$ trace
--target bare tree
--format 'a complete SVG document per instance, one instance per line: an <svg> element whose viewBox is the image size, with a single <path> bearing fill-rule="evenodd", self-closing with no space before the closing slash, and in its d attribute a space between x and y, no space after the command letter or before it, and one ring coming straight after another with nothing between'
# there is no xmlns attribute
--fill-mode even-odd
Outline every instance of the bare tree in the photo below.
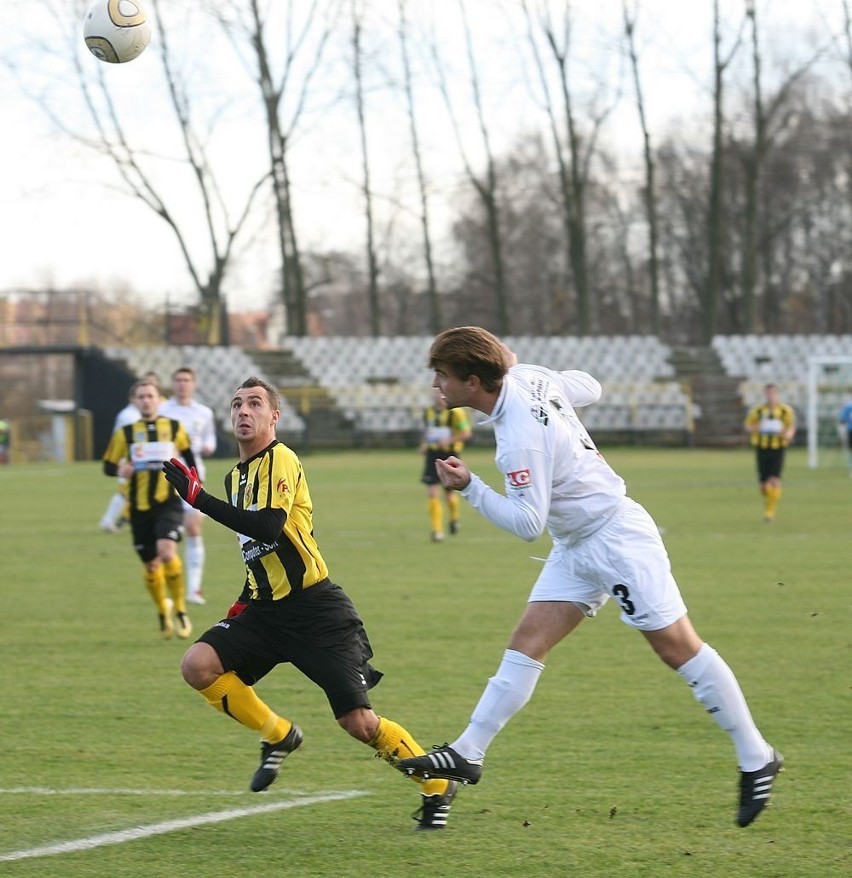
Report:
<svg viewBox="0 0 852 878"><path fill-rule="evenodd" d="M431 47L439 77L439 85L450 119L454 134L462 159L467 177L478 197L486 216L488 247L491 259L491 283L496 313L496 326L499 333L508 335L511 326L502 243L500 213L498 194L499 188L495 160L482 100L480 77L473 45L470 25L464 0L458 0L464 31L466 55L477 122L485 156L485 175L477 175L465 147L460 126L450 95L445 73L434 37Z"/></svg>
<svg viewBox="0 0 852 878"><path fill-rule="evenodd" d="M722 29L719 0L714 0L713 11L713 50L714 68L713 103L713 134L711 151L707 216L707 269L701 297L702 315L702 342L709 343L717 329L718 311L723 292L724 260L724 152L723 148L724 130L724 74L740 46L743 23L730 49L724 57L722 51Z"/></svg>
<svg viewBox="0 0 852 878"><path fill-rule="evenodd" d="M745 213L743 227L743 248L741 264L741 288L743 329L748 332L753 331L755 314L755 290L757 271L758 201L767 146L766 129L766 119L763 102L761 68L762 62L760 48L757 9L755 0L746 0L746 14L751 26L751 38L753 81L753 106L754 140L753 148L746 157L745 178Z"/></svg>
<svg viewBox="0 0 852 878"><path fill-rule="evenodd" d="M182 161L194 182L201 214L201 222L180 220L175 210L175 199L169 197L151 169L149 151L131 142L113 97L112 88L102 67L97 67L95 85L75 55L74 61L84 103L97 135L96 139L82 134L65 122L62 115L44 107L61 131L110 159L129 193L142 202L167 224L174 236L187 270L200 299L199 328L209 344L227 344L227 319L223 295L223 285L234 254L235 242L247 224L255 201L267 177L267 173L261 173L250 187L244 201L234 217L223 197L219 182L220 174L210 160L204 138L194 118L191 98L174 65L170 45L170 31L159 0L151 0L159 22L158 31L159 54L170 105L177 124L184 153ZM200 225L206 229L208 259L196 256L190 243L190 228L194 232Z"/></svg>
<svg viewBox="0 0 852 878"><path fill-rule="evenodd" d="M557 69L563 119L563 125L558 124L555 101L551 97L543 62L532 28L532 17L527 0L523 4L528 24L528 34L545 101L545 106L559 171L563 216L566 232L568 259L574 283L576 302L576 318L574 330L577 334L586 335L592 331L593 325L590 291L587 240L587 188L600 130L613 105L591 114L589 134L584 138L578 127L571 90L569 86L569 65L571 42L571 12L567 5L564 11L559 34L547 5L541 8L538 23Z"/></svg>
<svg viewBox="0 0 852 878"><path fill-rule="evenodd" d="M649 328L652 334L658 334L660 330L659 302L660 294L659 286L658 223L655 156L652 149L649 129L645 111L645 104L636 49L635 33L638 14L638 2L632 13L628 9L627 0L623 0L623 19L631 65L635 92L636 106L643 135L643 153L645 173L645 183L643 191L643 200L648 231L648 257L650 290L649 313Z"/></svg>
<svg viewBox="0 0 852 878"><path fill-rule="evenodd" d="M267 15L258 0L242 0L229 0L214 10L225 31L239 49L244 41L250 48L256 68L254 78L260 90L266 125L272 186L278 231L278 246L281 264L281 299L285 307L288 334L301 336L307 333L307 294L294 214L288 150L303 113L313 80L320 68L330 31L329 22L337 3L328 14L320 0L312 0L298 21L296 3L288 0L282 42L278 33L269 36ZM269 43L284 49L280 72L276 74L274 55ZM301 80L297 79L296 66L311 51Z"/></svg>
<svg viewBox="0 0 852 878"><path fill-rule="evenodd" d="M770 247L767 222L768 206L765 178L768 155L774 139L783 129L783 113L791 111L790 98L793 89L823 53L824 49L818 48L812 56L786 76L776 89L768 102L764 99L762 75L762 58L759 34L757 3L753 0L746 0L746 14L751 33L753 142L743 155L744 175L744 204L742 252L740 262L740 309L742 331L751 332L756 328L760 247Z"/></svg>
<svg viewBox="0 0 852 878"><path fill-rule="evenodd" d="M428 195L415 108L408 38L408 25L406 15L407 0L398 0L399 22L398 31L403 67L405 96L412 150L417 176L420 211L419 217L423 238L425 263L427 274L427 296L430 332L437 333L441 328L441 308L437 289L430 224Z"/></svg>
<svg viewBox="0 0 852 878"><path fill-rule="evenodd" d="M852 77L852 9L849 0L842 0L843 16L843 40L845 47L845 62L849 69L850 75Z"/></svg>
<svg viewBox="0 0 852 878"><path fill-rule="evenodd" d="M368 307L370 323L370 331L373 336L379 336L381 328L378 281L379 272L374 239L374 222L367 131L365 115L362 36L363 32L362 17L357 8L357 0L351 0L353 65L355 84L355 102L358 120L362 168L362 189L366 229L366 241L368 276Z"/></svg>
<svg viewBox="0 0 852 878"><path fill-rule="evenodd" d="M108 66L98 63L84 68L77 53L71 53L76 79L89 122L88 127L63 104L58 110L47 96L37 99L40 107L64 136L111 161L126 193L140 201L169 227L198 297L198 330L209 344L225 344L228 340L227 315L223 287L234 258L237 239L245 234L255 204L268 176L264 171L249 186L236 210L226 201L220 184L225 172L210 159L209 141L218 119L207 118L208 131L203 134L205 123L198 120L191 93L179 72L172 52L169 19L160 0L151 0L158 21L157 48L148 50L158 52L169 106L176 124L182 153L179 157L158 155L131 136L118 105L114 80L108 76ZM166 162L181 177L188 177L197 198L191 200L176 194L180 187L167 183L158 172ZM203 229L204 246L197 244L198 230Z"/></svg>

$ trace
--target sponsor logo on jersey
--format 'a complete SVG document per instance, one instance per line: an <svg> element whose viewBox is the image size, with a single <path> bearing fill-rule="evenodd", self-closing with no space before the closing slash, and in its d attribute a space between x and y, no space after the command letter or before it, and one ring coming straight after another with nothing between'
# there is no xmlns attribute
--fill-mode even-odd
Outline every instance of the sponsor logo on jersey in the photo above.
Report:
<svg viewBox="0 0 852 878"><path fill-rule="evenodd" d="M282 478L277 481L276 489L279 494L288 494L290 489L285 479Z"/></svg>
<svg viewBox="0 0 852 878"><path fill-rule="evenodd" d="M244 545L242 551L244 562L248 564L275 551L279 546L278 540L271 542L257 542L252 545Z"/></svg>
<svg viewBox="0 0 852 878"><path fill-rule="evenodd" d="M531 484L531 474L528 468L508 473L505 473L511 487L515 488L526 487Z"/></svg>
<svg viewBox="0 0 852 878"><path fill-rule="evenodd" d="M547 426L549 419L549 413L546 406L537 404L537 405L532 406L531 411L533 418L544 426Z"/></svg>

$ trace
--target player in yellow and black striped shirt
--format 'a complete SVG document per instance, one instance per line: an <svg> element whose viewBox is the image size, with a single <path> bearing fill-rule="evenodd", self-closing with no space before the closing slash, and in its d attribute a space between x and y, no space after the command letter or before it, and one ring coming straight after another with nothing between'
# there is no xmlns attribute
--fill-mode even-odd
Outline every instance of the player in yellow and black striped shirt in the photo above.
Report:
<svg viewBox="0 0 852 878"><path fill-rule="evenodd" d="M466 410L462 407L448 409L440 391L433 388L432 393L433 404L424 410L423 421L424 427L423 438L419 450L424 456L424 469L420 480L427 486L428 510L431 526L431 538L433 542L442 542L444 537L441 497L443 493L448 509L450 534L456 534L459 528L460 500L457 492L444 489L437 474L436 461L446 459L452 455L460 458L465 442L470 439L472 432Z"/></svg>
<svg viewBox="0 0 852 878"><path fill-rule="evenodd" d="M785 450L793 439L796 431L796 420L794 410L788 405L779 401L778 390L776 384L767 384L765 388L766 400L752 407L747 414L744 424L746 431L751 435L751 444L756 450L756 460L760 491L765 496L764 518L765 522L772 522L781 496L781 479Z"/></svg>
<svg viewBox="0 0 852 878"><path fill-rule="evenodd" d="M131 527L134 546L143 564L143 575L147 589L158 608L161 634L169 639L176 630L179 637L188 638L191 633L191 624L186 612L183 566L177 550L183 513L180 499L162 473L163 462L180 453L192 467L195 463L187 433L178 421L157 415L161 399L157 385L148 379L134 383L130 399L140 412L140 419L114 431L103 457L105 475L127 479ZM176 615L173 623L172 609Z"/></svg>
<svg viewBox="0 0 852 878"><path fill-rule="evenodd" d="M241 383L231 402L231 424L240 449L240 460L225 479L227 503L202 490L198 475L176 458L162 465L167 479L188 503L237 533L247 571L243 591L225 618L211 628L187 651L182 664L183 676L211 705L261 735L261 762L250 783L252 791L262 791L275 781L284 758L300 746L303 735L297 724L274 713L256 694L253 685L279 663L291 663L324 691L340 727L391 762L425 752L402 726L374 712L367 693L382 677L371 665L372 649L358 612L342 588L331 581L313 533L313 506L303 467L295 452L275 439L281 404L275 389L254 376ZM421 781L422 801L417 829L443 829L456 791L455 781Z"/></svg>

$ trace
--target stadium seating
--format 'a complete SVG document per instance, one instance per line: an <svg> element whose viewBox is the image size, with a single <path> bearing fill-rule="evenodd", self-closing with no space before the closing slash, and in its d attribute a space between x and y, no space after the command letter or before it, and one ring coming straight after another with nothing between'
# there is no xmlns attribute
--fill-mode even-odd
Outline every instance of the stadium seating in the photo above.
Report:
<svg viewBox="0 0 852 878"><path fill-rule="evenodd" d="M197 399L213 408L218 425L227 427L230 422L230 404L234 389L249 375L255 375L265 380L269 380L243 350L235 346L226 347L184 346L136 347L109 347L105 352L108 357L125 362L130 371L139 376L153 370L160 378L165 393L169 391L171 373L180 366L189 366L195 370L198 382ZM281 433L301 433L306 426L298 413L282 399Z"/></svg>
<svg viewBox="0 0 852 878"><path fill-rule="evenodd" d="M521 361L541 363L557 370L579 368L594 374L605 386L603 401L581 413L589 428L625 431L689 430L691 422L691 401L675 378L675 371L668 359L671 349L652 336L611 337L560 337L508 336L504 339ZM284 347L301 362L306 373L332 395L340 411L364 433L418 430L423 407L428 403L431 374L426 364L432 336L400 336L373 338L328 337L284 339Z"/></svg>
<svg viewBox="0 0 852 878"><path fill-rule="evenodd" d="M141 348L112 348L106 354L126 362L132 372L157 371L165 383L176 366L191 365L199 374L199 397L213 408L221 425L228 424L231 391L249 374L256 374L285 389L304 388L308 400L312 389L329 400L333 410L354 437L398 437L408 442L420 429L421 412L430 399L431 373L426 364L432 336L356 337L286 337L282 346L299 371L287 378L268 376L249 354L236 347L173 346ZM635 438L661 432L689 434L696 410L689 390L678 381L670 347L653 336L507 336L505 340L523 362L537 362L558 370L577 368L590 372L605 386L601 402L580 411L590 430L616 432ZM803 417L807 399L807 358L814 355L852 357L852 335L815 335L787 336L750 334L714 337L711 344L726 374L737 379L742 401L747 407L763 398L764 386L769 380L779 385L780 393ZM851 367L821 387L820 417L832 418L849 396ZM289 439L303 437L316 410L282 400L282 431Z"/></svg>
<svg viewBox="0 0 852 878"><path fill-rule="evenodd" d="M433 336L399 336L391 337L287 337L282 345L303 371L292 383L322 389L357 436L388 436L394 434L410 438L420 430L422 412L430 398L431 373L426 364ZM675 370L669 361L670 349L653 336L611 337L586 337L508 336L505 340L523 362L537 362L558 370L579 368L596 376L604 386L604 396L599 403L580 412L589 429L636 433L654 431L688 431L691 427L691 399L675 378ZM233 347L166 346L107 349L107 356L124 361L134 374L156 371L167 386L170 373L181 364L191 366L198 374L200 399L212 407L220 424L228 424L231 391L250 373L274 383L244 350ZM282 433L300 436L307 429L306 414L282 400Z"/></svg>
<svg viewBox="0 0 852 878"><path fill-rule="evenodd" d="M781 397L802 411L807 404L808 357L852 357L852 335L748 335L735 336L715 336L711 343L728 375L741 379L740 389L745 405L751 405L763 399L765 383L777 383ZM831 388L825 388L828 392L821 400L839 408L844 392L839 386L834 392L836 399L829 399ZM847 370L842 383L848 383L850 374Z"/></svg>

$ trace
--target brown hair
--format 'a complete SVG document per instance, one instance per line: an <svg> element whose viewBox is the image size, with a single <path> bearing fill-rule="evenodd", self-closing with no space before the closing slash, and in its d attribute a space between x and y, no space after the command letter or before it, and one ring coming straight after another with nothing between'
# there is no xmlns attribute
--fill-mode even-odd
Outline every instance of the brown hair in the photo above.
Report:
<svg viewBox="0 0 852 878"><path fill-rule="evenodd" d="M494 335L481 327L473 326L464 326L446 330L435 338L430 349L428 365L432 369L440 367L453 374L456 378L464 380L473 375L479 378L484 390L491 392L498 390L507 371L507 362L503 345Z"/></svg>
<svg viewBox="0 0 852 878"><path fill-rule="evenodd" d="M150 386L154 388L159 395L159 386L152 380L144 378L133 383L130 390L130 398L132 399L140 388L144 386Z"/></svg>
<svg viewBox="0 0 852 878"><path fill-rule="evenodd" d="M280 411L281 407L281 401L277 390L265 381L255 376L251 376L241 383L237 389L245 389L257 387L263 388L267 394L268 400L272 409Z"/></svg>
<svg viewBox="0 0 852 878"><path fill-rule="evenodd" d="M185 373L190 375L194 381L196 379L196 375L194 369L188 366L180 366L174 370L171 377L173 379L179 374Z"/></svg>

